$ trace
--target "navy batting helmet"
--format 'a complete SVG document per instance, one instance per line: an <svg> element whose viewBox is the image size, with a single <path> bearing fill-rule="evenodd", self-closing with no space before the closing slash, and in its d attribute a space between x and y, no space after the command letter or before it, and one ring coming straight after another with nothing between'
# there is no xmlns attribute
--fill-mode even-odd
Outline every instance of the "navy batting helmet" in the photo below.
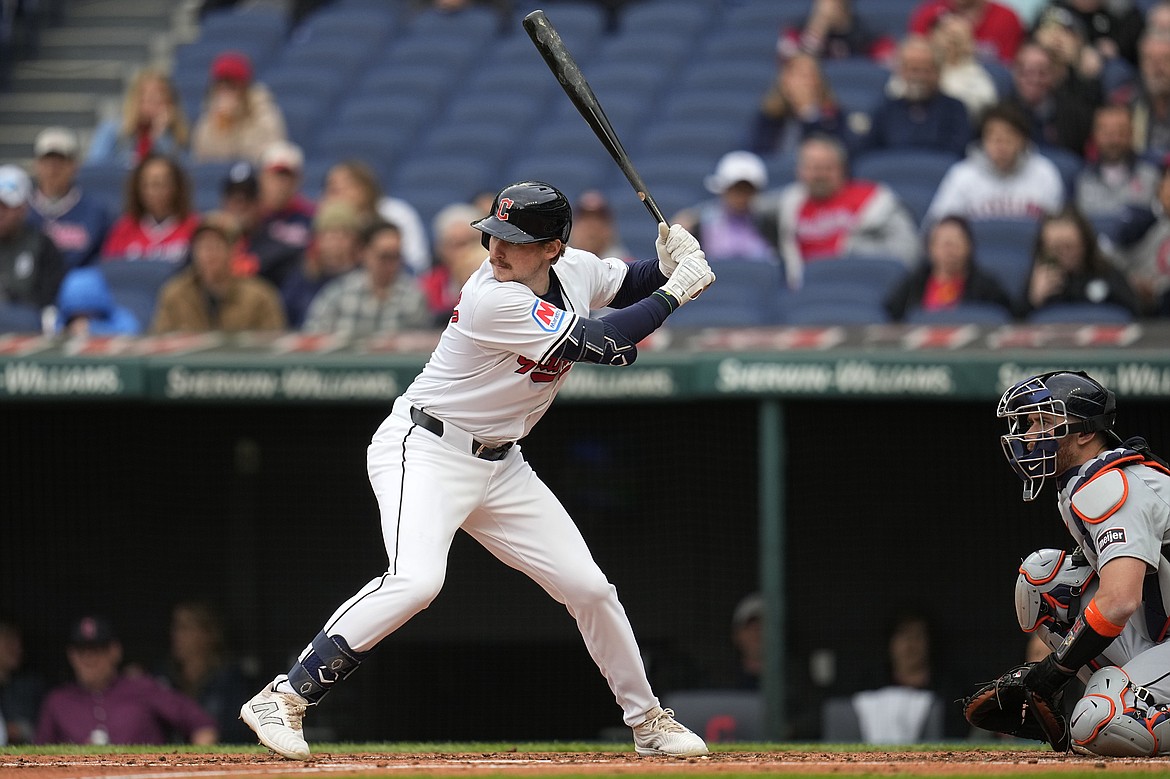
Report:
<svg viewBox="0 0 1170 779"><path fill-rule="evenodd" d="M1005 456L1016 472L1025 482L1024 499L1030 501L1038 494L1046 478L1056 475L1056 454L1060 439L1072 433L1104 433L1113 441L1121 441L1112 430L1116 414L1116 401L1114 393L1082 371L1057 371L1026 379L1008 389L1002 396L997 409L997 416L1007 420L1010 432L1000 438ZM1038 417L1038 424L1034 427L1030 417Z"/></svg>
<svg viewBox="0 0 1170 779"><path fill-rule="evenodd" d="M556 188L546 183L537 181L525 181L509 185L501 190L494 199L491 213L486 217L472 222L472 226L484 233L482 243L485 248L489 247L490 235L512 243L532 243L556 239L567 243L572 226L572 213L568 199Z"/></svg>

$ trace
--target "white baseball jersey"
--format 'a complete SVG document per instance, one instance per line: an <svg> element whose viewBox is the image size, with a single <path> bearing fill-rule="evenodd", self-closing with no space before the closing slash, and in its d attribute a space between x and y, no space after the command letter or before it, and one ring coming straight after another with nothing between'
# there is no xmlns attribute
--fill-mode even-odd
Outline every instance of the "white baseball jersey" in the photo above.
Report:
<svg viewBox="0 0 1170 779"><path fill-rule="evenodd" d="M1058 508L1070 533L1096 571L1117 557L1133 557L1146 563L1152 569L1143 586L1143 605L1130 617L1122 633L1104 653L1108 659L1122 666L1132 680L1152 691L1160 702L1170 701L1170 643L1166 642L1170 607L1170 571L1163 552L1170 539L1170 476L1158 464L1143 464L1141 456L1129 449L1119 448L1102 453L1078 468L1058 492Z"/></svg>
<svg viewBox="0 0 1170 779"><path fill-rule="evenodd" d="M627 274L627 266L619 259L601 259L586 251L568 248L552 269L559 280L567 311L539 298L529 287L517 282L499 282L493 277L491 265L486 260L464 285L458 305L432 356L418 377L402 394L411 404L472 434L478 440L492 447L523 438L547 410L573 363L549 356L570 332L578 317L609 304Z"/></svg>

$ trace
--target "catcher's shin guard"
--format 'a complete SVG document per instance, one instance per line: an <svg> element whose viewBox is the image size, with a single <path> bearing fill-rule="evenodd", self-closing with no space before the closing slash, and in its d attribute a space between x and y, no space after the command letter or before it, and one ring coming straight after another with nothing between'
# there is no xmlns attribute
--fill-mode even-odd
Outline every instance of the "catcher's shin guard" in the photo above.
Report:
<svg viewBox="0 0 1170 779"><path fill-rule="evenodd" d="M1132 684L1123 670L1113 665L1101 669L1090 677L1083 696L1074 707L1071 719L1071 736L1075 751L1105 756L1132 757L1159 755L1170 749L1170 714L1162 707L1147 707L1142 700L1148 693Z"/></svg>
<svg viewBox="0 0 1170 779"><path fill-rule="evenodd" d="M353 651L342 636L329 636L322 632L313 639L310 649L289 671L288 680L294 691L312 704L319 702L335 683L348 677L360 664L367 653Z"/></svg>

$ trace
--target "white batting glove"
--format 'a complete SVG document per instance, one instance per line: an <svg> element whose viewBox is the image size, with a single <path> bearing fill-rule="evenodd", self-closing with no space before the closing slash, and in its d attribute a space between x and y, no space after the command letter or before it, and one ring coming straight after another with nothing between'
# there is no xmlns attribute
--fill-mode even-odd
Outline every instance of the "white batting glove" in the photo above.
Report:
<svg viewBox="0 0 1170 779"><path fill-rule="evenodd" d="M658 225L658 236L655 245L661 272L669 278L673 273L681 257L701 250L699 243L685 228L677 224L669 226L661 221Z"/></svg>
<svg viewBox="0 0 1170 779"><path fill-rule="evenodd" d="M704 252L698 250L691 253L679 256L676 267L666 283L660 288L676 299L679 306L696 298L711 284L715 281L715 276L706 260Z"/></svg>

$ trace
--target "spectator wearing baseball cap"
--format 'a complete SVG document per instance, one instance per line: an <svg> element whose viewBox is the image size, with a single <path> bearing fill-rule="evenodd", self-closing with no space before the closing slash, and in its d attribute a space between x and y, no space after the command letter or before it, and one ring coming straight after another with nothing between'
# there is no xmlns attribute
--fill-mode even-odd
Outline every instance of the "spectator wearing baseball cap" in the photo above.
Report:
<svg viewBox="0 0 1170 779"><path fill-rule="evenodd" d="M233 272L237 275L254 276L259 272L260 260L250 248L250 237L258 225L260 215L259 196L259 181L256 168L250 162L240 161L231 166L221 183L220 209L234 217L239 225L241 235L236 244L232 262Z"/></svg>
<svg viewBox="0 0 1170 779"><path fill-rule="evenodd" d="M740 259L774 262L776 258L775 248L766 237L761 215L755 210L758 197L768 184L767 170L763 161L757 154L743 150L728 152L719 160L715 172L705 178L704 183L709 192L718 195L718 199L705 202L678 216L677 221L691 231L711 260Z"/></svg>
<svg viewBox="0 0 1170 779"><path fill-rule="evenodd" d="M21 168L13 165L2 165L0 169L0 305L41 309L53 303L65 272L64 261L58 248L43 231L28 220L29 206L33 191L31 180Z"/></svg>
<svg viewBox="0 0 1170 779"><path fill-rule="evenodd" d="M126 90L120 114L105 120L99 124L90 143L85 162L86 165L116 163L130 169L150 153L164 154L181 158L186 154L190 139L190 129L176 87L165 71L148 66L137 73Z"/></svg>
<svg viewBox="0 0 1170 779"><path fill-rule="evenodd" d="M261 278L236 275L233 271L233 262L242 233L238 220L230 214L222 211L213 211L203 216L191 237L191 265L166 283L160 292L158 305L150 329L152 333L221 331L227 332L283 330L287 324L277 289Z"/></svg>
<svg viewBox="0 0 1170 779"><path fill-rule="evenodd" d="M28 219L48 235L60 251L67 268L75 268L95 262L110 228L112 218L103 200L83 190L76 180L80 147L76 133L66 127L47 127L36 136L33 147L34 156L35 188L29 203Z"/></svg>
<svg viewBox="0 0 1170 779"><path fill-rule="evenodd" d="M254 230L249 233L250 248L259 259L259 274L278 287L282 286L286 277L298 265L312 238L312 222L316 207L302 192L304 156L300 147L288 141L277 141L264 150L259 167L259 218Z"/></svg>
<svg viewBox="0 0 1170 779"><path fill-rule="evenodd" d="M274 142L286 139L286 127L282 113L270 91L262 84L254 81L251 60L241 52L229 51L218 55L212 63L209 74L209 86L203 112L196 123L192 143L192 156L195 161L231 161L243 159L257 164L265 148Z"/></svg>
<svg viewBox="0 0 1170 779"><path fill-rule="evenodd" d="M175 732L195 745L210 745L218 740L214 720L188 697L161 685L150 677L139 675L130 676L121 672L123 653L122 645L108 620L96 615L86 615L77 620L70 628L66 653L75 681L57 687L48 694L41 709L36 738L37 744L166 744Z"/></svg>

